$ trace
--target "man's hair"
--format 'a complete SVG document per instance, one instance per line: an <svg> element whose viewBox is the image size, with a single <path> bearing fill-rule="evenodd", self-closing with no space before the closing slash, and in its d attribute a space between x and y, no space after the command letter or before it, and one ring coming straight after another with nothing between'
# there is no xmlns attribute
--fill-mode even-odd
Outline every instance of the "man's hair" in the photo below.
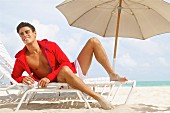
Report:
<svg viewBox="0 0 170 113"><path fill-rule="evenodd" d="M19 33L19 30L23 27L28 27L34 32L35 31L35 27L29 23L27 22L22 22L17 26L16 30L17 28L17 33Z"/></svg>

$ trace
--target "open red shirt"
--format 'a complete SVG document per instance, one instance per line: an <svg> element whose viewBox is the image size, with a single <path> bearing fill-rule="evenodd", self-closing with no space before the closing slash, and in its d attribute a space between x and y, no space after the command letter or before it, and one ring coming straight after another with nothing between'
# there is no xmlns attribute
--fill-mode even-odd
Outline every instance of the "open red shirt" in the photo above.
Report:
<svg viewBox="0 0 170 113"><path fill-rule="evenodd" d="M51 73L47 75L47 78L51 80L49 81L55 81L56 78L60 70L63 66L68 66L75 74L76 72L76 71L74 63L71 63L65 54L56 43L49 41L46 39L45 39L41 41L38 41L39 46L40 46L43 53L47 59L50 67ZM28 74L30 74L32 73L30 69L26 60L26 52L27 48L25 47L15 55L16 60L15 63L12 74L12 76L17 82L21 83L23 79L26 76L22 76L22 74L25 70ZM37 79L33 74L33 79L37 80Z"/></svg>

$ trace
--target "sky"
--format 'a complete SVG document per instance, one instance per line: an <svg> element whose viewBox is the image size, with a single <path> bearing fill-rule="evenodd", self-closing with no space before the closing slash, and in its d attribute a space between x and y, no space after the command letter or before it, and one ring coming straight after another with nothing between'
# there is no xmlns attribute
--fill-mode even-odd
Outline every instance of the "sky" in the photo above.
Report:
<svg viewBox="0 0 170 113"><path fill-rule="evenodd" d="M25 22L29 22L35 26L37 33L37 41L45 38L52 41L56 42L61 48L65 53L71 61L74 61L85 44L91 37L97 37L101 42L106 52L111 63L112 64L114 42L114 38L104 38L100 36L90 32L77 28L69 26L69 25L66 19L58 9L54 8L65 0L4 0L0 0L0 39L13 59L15 59L14 57L17 52L25 46L16 32L16 27L19 23L23 21ZM122 76L126 76L128 79L140 81L170 81L170 43L169 45L170 39L170 33L166 33L161 35L155 36L145 40L134 39L128 38L119 38L118 45L117 53L116 66L115 71ZM87 77L107 77L108 75L99 63L93 58L92 64L88 72ZM166 1L170 2L170 0Z"/></svg>

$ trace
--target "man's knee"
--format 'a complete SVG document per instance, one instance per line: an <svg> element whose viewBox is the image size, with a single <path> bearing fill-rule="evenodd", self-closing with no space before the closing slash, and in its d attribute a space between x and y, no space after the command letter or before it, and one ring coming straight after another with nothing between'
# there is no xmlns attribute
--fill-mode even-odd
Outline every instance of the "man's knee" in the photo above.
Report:
<svg viewBox="0 0 170 113"><path fill-rule="evenodd" d="M71 76L72 71L71 70L68 66L63 66L60 71L57 77L57 81L60 82L66 82L67 77Z"/></svg>
<svg viewBox="0 0 170 113"><path fill-rule="evenodd" d="M101 42L95 37L93 37L89 39L89 42L92 44L99 44Z"/></svg>
<svg viewBox="0 0 170 113"><path fill-rule="evenodd" d="M71 69L67 66L63 66L60 71L59 73L67 75L71 73Z"/></svg>

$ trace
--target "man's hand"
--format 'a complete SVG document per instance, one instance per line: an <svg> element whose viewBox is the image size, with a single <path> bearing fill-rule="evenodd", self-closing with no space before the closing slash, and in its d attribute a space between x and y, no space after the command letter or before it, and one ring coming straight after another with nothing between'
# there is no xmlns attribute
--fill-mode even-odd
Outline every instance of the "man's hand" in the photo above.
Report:
<svg viewBox="0 0 170 113"><path fill-rule="evenodd" d="M30 75L25 77L24 79L23 77L22 83L29 86L30 85L34 84L34 79L30 77L34 74L32 72Z"/></svg>
<svg viewBox="0 0 170 113"><path fill-rule="evenodd" d="M44 88L45 86L46 88L49 83L51 81L47 78L46 77L42 78L38 83L38 86Z"/></svg>

